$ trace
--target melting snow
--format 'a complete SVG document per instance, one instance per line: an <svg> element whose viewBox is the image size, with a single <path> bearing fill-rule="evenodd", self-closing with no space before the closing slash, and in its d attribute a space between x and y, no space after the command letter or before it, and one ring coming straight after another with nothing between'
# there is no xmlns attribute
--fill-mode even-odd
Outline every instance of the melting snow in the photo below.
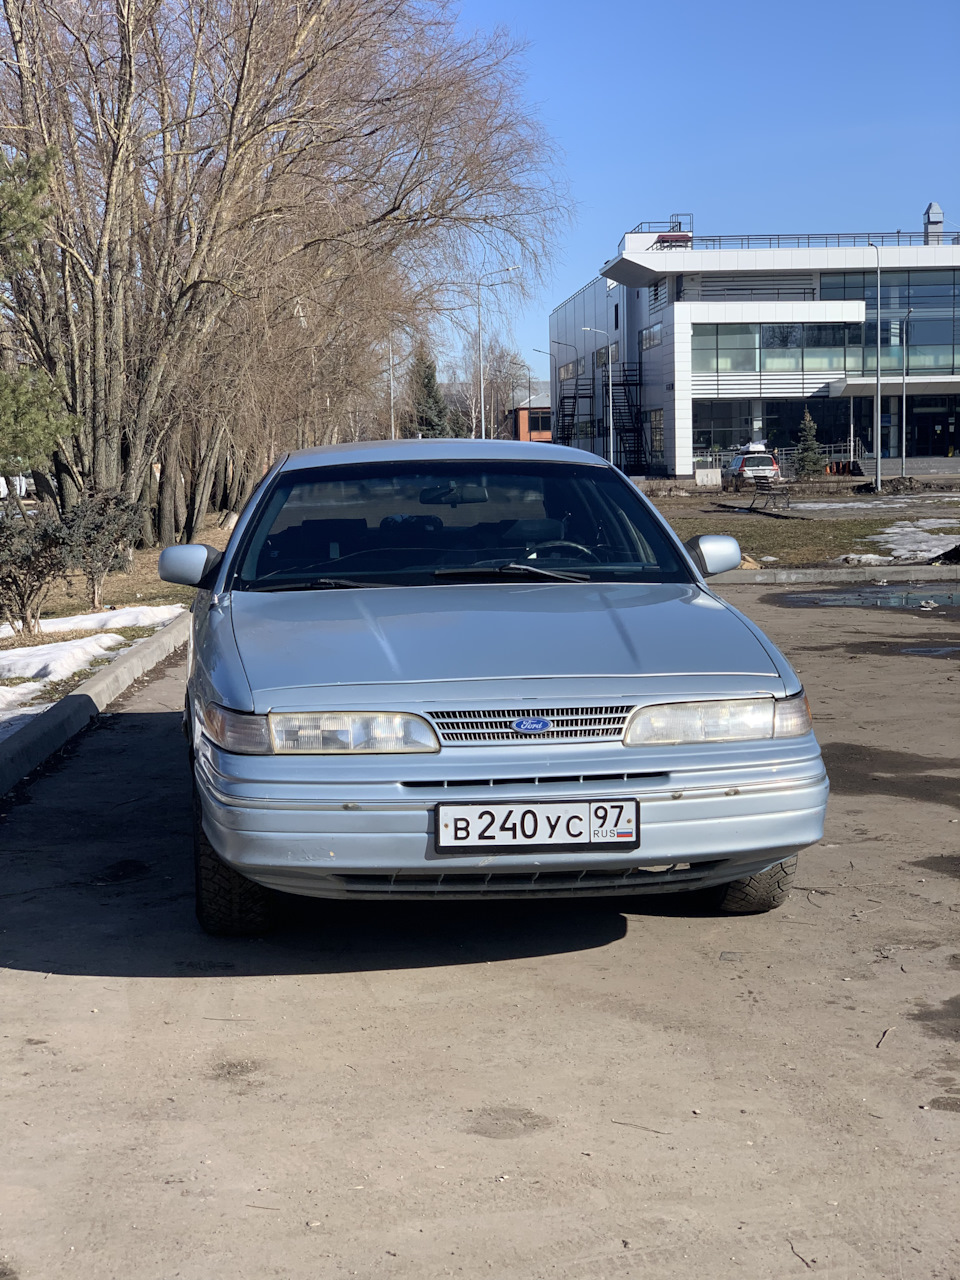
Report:
<svg viewBox="0 0 960 1280"><path fill-rule="evenodd" d="M4 650L0 650L0 678L27 677L42 681L64 679L90 665L93 660L103 656L105 652L125 643L123 637L108 632L49 644ZM15 692L17 687L13 686L9 691Z"/></svg>
<svg viewBox="0 0 960 1280"><path fill-rule="evenodd" d="M858 501L840 502L827 501L819 502L790 502L791 509L812 511L827 510L858 510L866 512L883 509L899 509L924 504L947 502L960 502L960 494L952 493L940 493L932 494L926 493L921 495L911 495L884 497L866 497Z"/></svg>
<svg viewBox="0 0 960 1280"><path fill-rule="evenodd" d="M839 562L853 564L884 564L896 561L927 561L960 544L960 522L948 519L926 518L914 521L899 521L864 540L875 542L888 549L888 554L883 555L872 553L850 554L839 557ZM937 533L932 531L944 529L953 531Z"/></svg>

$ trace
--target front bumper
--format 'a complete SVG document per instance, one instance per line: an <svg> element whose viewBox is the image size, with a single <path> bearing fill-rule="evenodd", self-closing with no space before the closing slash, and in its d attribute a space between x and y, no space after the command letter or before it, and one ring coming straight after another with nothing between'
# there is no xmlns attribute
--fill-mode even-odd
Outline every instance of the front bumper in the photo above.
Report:
<svg viewBox="0 0 960 1280"><path fill-rule="evenodd" d="M551 754L549 763L531 773L531 760L501 751L485 768L475 751L453 749L409 764L395 758L365 778L329 758L254 757L230 755L203 741L195 764L205 832L222 859L247 877L274 889L308 896L380 898L567 897L698 889L755 874L821 839L829 786L814 736L786 744L751 744L705 761L683 752L668 770L621 748L568 749ZM437 803L519 803L548 800L618 799L639 799L641 847L626 852L438 852L434 845L434 814ZM385 769L411 774L406 780L390 780Z"/></svg>

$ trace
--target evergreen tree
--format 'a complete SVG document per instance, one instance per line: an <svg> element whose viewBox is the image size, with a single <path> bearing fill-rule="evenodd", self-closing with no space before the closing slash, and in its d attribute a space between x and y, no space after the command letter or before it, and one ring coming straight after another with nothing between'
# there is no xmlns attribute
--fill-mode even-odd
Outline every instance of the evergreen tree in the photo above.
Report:
<svg viewBox="0 0 960 1280"><path fill-rule="evenodd" d="M808 407L805 405L803 418L800 425L800 438L796 456L796 469L798 477L810 477L822 474L824 466L824 456L817 439L817 425L810 415Z"/></svg>
<svg viewBox="0 0 960 1280"><path fill-rule="evenodd" d="M20 506L14 478L21 472L34 467L46 468L50 455L55 447L58 432L69 431L69 418L63 408L62 400L46 376L30 369L20 369L11 373L0 369L0 474L7 483L9 499Z"/></svg>
<svg viewBox="0 0 960 1280"><path fill-rule="evenodd" d="M414 350L410 374L410 398L413 408L407 433L413 437L420 435L426 438L444 437L451 434L448 424L448 412L446 403L438 385L436 365L424 343L418 343Z"/></svg>

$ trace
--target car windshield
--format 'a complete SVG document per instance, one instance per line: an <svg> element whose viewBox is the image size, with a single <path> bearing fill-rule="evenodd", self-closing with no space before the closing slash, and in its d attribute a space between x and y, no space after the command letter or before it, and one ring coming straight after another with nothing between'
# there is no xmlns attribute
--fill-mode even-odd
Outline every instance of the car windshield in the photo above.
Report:
<svg viewBox="0 0 960 1280"><path fill-rule="evenodd" d="M774 467L775 463L772 457L768 455L759 454L757 455L750 455L745 458L745 466L748 468L763 468L768 469Z"/></svg>
<svg viewBox="0 0 960 1280"><path fill-rule="evenodd" d="M671 540L630 484L606 467L570 463L466 460L429 462L387 462L308 468L281 472L264 495L244 535L232 565L232 586L242 590L283 590L384 585L420 585L482 580L559 580L689 582L693 577Z"/></svg>

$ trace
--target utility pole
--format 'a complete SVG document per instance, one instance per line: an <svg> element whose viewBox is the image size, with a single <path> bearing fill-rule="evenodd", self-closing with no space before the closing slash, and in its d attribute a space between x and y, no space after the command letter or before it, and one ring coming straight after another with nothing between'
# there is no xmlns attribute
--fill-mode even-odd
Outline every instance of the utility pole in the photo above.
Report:
<svg viewBox="0 0 960 1280"><path fill-rule="evenodd" d="M486 418L485 414L483 360L481 290L486 279L490 276L518 270L520 265L516 264L505 268L495 269L482 275L477 282L478 353L481 418L481 439L486 439ZM488 287L497 287L497 285L485 286ZM506 282L498 281L498 285Z"/></svg>

